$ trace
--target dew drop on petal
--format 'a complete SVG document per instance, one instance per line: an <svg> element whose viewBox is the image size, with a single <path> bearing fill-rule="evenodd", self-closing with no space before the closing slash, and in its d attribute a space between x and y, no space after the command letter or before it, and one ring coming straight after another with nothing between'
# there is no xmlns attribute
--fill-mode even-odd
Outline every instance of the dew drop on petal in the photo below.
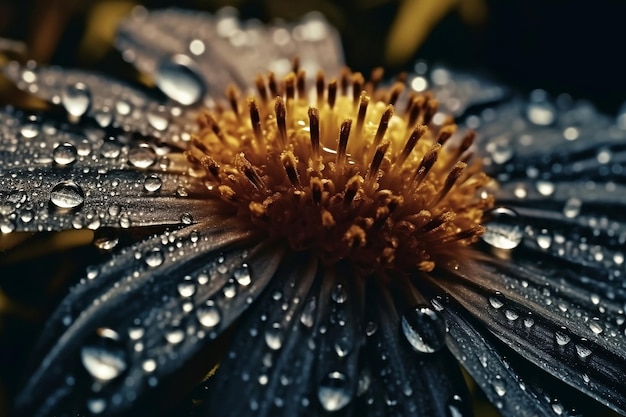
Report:
<svg viewBox="0 0 626 417"><path fill-rule="evenodd" d="M497 249L510 250L516 248L521 242L523 238L523 230L520 224L520 217L514 210L504 207L496 207L485 214L485 231L481 239L491 246Z"/></svg>
<svg viewBox="0 0 626 417"><path fill-rule="evenodd" d="M339 372L329 372L320 382L318 387L317 394L320 404L326 411L333 412L340 410L347 406L352 401L352 395L347 377L343 374Z"/></svg>
<svg viewBox="0 0 626 417"><path fill-rule="evenodd" d="M100 328L96 338L82 347L80 353L81 361L86 370L96 379L102 381L109 381L114 379L121 375L127 368L127 355L125 351L121 346L119 342L119 336L115 331L105 328Z"/></svg>
<svg viewBox="0 0 626 417"><path fill-rule="evenodd" d="M331 297L334 302L338 304L340 304L344 303L347 299L347 294L342 284L337 284L331 293Z"/></svg>
<svg viewBox="0 0 626 417"><path fill-rule="evenodd" d="M87 407L91 413L96 414L100 414L106 410L107 405L105 400L101 398L93 398L87 400Z"/></svg>
<svg viewBox="0 0 626 417"><path fill-rule="evenodd" d="M144 144L133 148L129 151L128 158L129 163L133 166L137 168L148 168L156 162L156 153L153 148L148 145Z"/></svg>
<svg viewBox="0 0 626 417"><path fill-rule="evenodd" d="M149 192L155 192L159 190L162 186L162 182L161 178L157 175L156 174L152 174L148 176L147 176L144 181L144 189Z"/></svg>
<svg viewBox="0 0 626 417"><path fill-rule="evenodd" d="M32 123L27 123L29 124L25 124L21 127L20 132L21 136L27 139L31 139L35 137L40 134L40 129L39 125Z"/></svg>
<svg viewBox="0 0 626 417"><path fill-rule="evenodd" d="M582 208L582 203L580 199L576 198L569 198L565 203L563 210L564 215L568 218L575 218L580 212L581 206Z"/></svg>
<svg viewBox="0 0 626 417"><path fill-rule="evenodd" d="M64 166L72 164L76 161L77 155L77 150L75 146L69 143L64 143L55 147L53 151L53 160L57 165Z"/></svg>
<svg viewBox="0 0 626 417"><path fill-rule="evenodd" d="M188 56L178 54L171 58L165 59L158 64L156 79L156 83L159 89L170 98L184 105L190 105L199 101L205 93L206 87L201 77L193 67L194 63Z"/></svg>
<svg viewBox="0 0 626 417"><path fill-rule="evenodd" d="M165 339L166 339L168 343L175 344L181 343L184 340L185 336L185 332L181 329L175 328L177 329L171 329L165 332Z"/></svg>
<svg viewBox="0 0 626 417"><path fill-rule="evenodd" d="M84 203L84 193L81 187L73 181L67 180L56 184L50 192L50 202L55 206L62 209L71 209L79 207L80 205Z"/></svg>
<svg viewBox="0 0 626 417"><path fill-rule="evenodd" d="M155 248L145 253L144 258L145 264L152 268L154 268L159 266L163 263L164 259L164 258L163 254L159 248Z"/></svg>
<svg viewBox="0 0 626 417"><path fill-rule="evenodd" d="M209 300L204 306L198 308L196 313L199 321L202 325L208 328L212 328L216 326L220 323L221 318L221 314L218 308L213 301Z"/></svg>
<svg viewBox="0 0 626 417"><path fill-rule="evenodd" d="M169 125L169 121L164 112L148 112L146 116L149 124L156 130L161 131L165 131Z"/></svg>
<svg viewBox="0 0 626 417"><path fill-rule="evenodd" d="M313 327L315 320L315 313L317 304L316 297L311 297L313 298L309 299L303 309L300 319L301 324L308 328Z"/></svg>
<svg viewBox="0 0 626 417"><path fill-rule="evenodd" d="M273 350L279 350L282 346L284 338L284 332L279 323L273 323L270 328L266 330L264 339L268 347Z"/></svg>
<svg viewBox="0 0 626 417"><path fill-rule="evenodd" d="M184 298L188 298L194 295L196 291L196 284L192 281L190 276L186 276L183 281L178 284L177 289L178 292L180 296Z"/></svg>
<svg viewBox="0 0 626 417"><path fill-rule="evenodd" d="M531 102L526 109L526 113L529 120L534 124L540 126L547 126L551 125L555 122L556 118L556 110L550 103L542 101L543 102Z"/></svg>
<svg viewBox="0 0 626 417"><path fill-rule="evenodd" d="M562 332L558 331L555 332L555 337L556 343L560 346L564 346L568 344L570 342L571 338L566 334Z"/></svg>
<svg viewBox="0 0 626 417"><path fill-rule="evenodd" d="M402 316L401 323L402 332L404 336L414 350L423 353L432 353L438 351L444 346L446 334L448 330L444 318L439 314L427 306L418 306L418 307L410 309Z"/></svg>
<svg viewBox="0 0 626 417"><path fill-rule="evenodd" d="M233 273L234 277L238 284L242 286L246 286L250 285L252 281L251 276L249 265L245 263L238 268Z"/></svg>
<svg viewBox="0 0 626 417"><path fill-rule="evenodd" d="M63 92L61 100L62 103L67 112L73 117L78 118L85 114L91 105L91 94L89 88L84 84L80 82L67 86Z"/></svg>

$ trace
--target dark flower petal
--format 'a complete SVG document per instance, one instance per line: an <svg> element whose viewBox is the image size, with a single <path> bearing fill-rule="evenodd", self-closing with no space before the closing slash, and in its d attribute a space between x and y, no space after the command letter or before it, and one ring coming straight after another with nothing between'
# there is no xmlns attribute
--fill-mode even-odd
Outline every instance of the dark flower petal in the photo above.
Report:
<svg viewBox="0 0 626 417"><path fill-rule="evenodd" d="M320 267L317 260L299 255L284 261L277 274L276 280L236 333L233 344L214 381L214 391L208 406L208 415L268 416L317 415L325 411L349 413L357 391L359 350L362 343L361 319L363 306L358 289L350 288L355 282L347 278L347 271L337 272ZM243 393L246 401L240 401Z"/></svg>
<svg viewBox="0 0 626 417"><path fill-rule="evenodd" d="M65 298L51 319L34 355L31 375L16 402L16 408L21 415L45 416L76 412L88 412L105 415L116 415L137 404L150 407L145 401L168 376L182 368L188 360L209 344L235 320L264 288L272 277L282 255L279 247L263 244L255 245L250 234L236 227L236 221L215 219L211 224L202 224L157 236L125 250L100 267L89 271L86 278ZM153 406L165 405L157 401Z"/></svg>
<svg viewBox="0 0 626 417"><path fill-rule="evenodd" d="M204 220L216 212L205 198L206 188L199 179L176 173L176 164L184 157L150 141L128 137L118 132L105 141L106 130L88 125L71 125L52 118L32 118L10 110L0 110L0 210L0 226L3 233L15 231L43 231L86 228L95 229L106 226L120 228L151 225L188 224ZM167 172L162 171L161 165L167 166Z"/></svg>
<svg viewBox="0 0 626 417"><path fill-rule="evenodd" d="M467 416L472 415L470 403L471 399L457 363L446 349L441 350L446 337L444 333L440 335L441 346L433 346L435 350L427 352L416 351L409 340L419 336L411 334L407 335L407 330L401 327L401 315L396 309L396 305L402 305L406 302L394 300L385 285L371 285L366 313L371 321L366 328L367 342L367 357L369 371L363 374L360 389L366 390L361 401L362 410L369 415L371 408L373 416L382 415L407 416L421 415L432 416ZM414 330L420 333L428 331L421 326L430 324L422 322ZM438 313L429 308L428 312L434 317ZM415 306L403 314L413 314ZM441 326L446 325L441 318Z"/></svg>
<svg viewBox="0 0 626 417"><path fill-rule="evenodd" d="M37 66L31 63L25 66L12 61L1 70L19 88L48 102L61 106L66 110L69 119L75 122L81 119L90 118L101 128L119 128L125 131L165 139L171 142L178 142L187 138L189 133L197 130L192 111L176 107L175 103L168 102L149 95L126 83L101 74L79 70L54 67Z"/></svg>
<svg viewBox="0 0 626 417"><path fill-rule="evenodd" d="M139 10L120 26L116 43L117 48L142 71L152 77L164 93L183 104L193 104L204 98L208 100L222 95L225 87L232 83L243 89L248 88L255 76L270 70L282 76L291 70L291 63L286 57L299 56L300 68L305 70L309 77L314 77L318 70L323 70L332 75L336 74L342 64L341 44L337 32L318 14L306 15L300 23L291 25L261 25L257 21L241 22L233 9L224 9L214 16L207 13L193 12L177 9L169 9L147 13L143 10Z"/></svg>
<svg viewBox="0 0 626 417"><path fill-rule="evenodd" d="M564 416L577 415L566 408L555 396L550 394L546 383L541 385L546 389L540 389L530 381L521 376L518 369L513 367L507 357L497 345L468 319L464 317L464 313L459 306L448 299L445 301L440 298L435 300L448 323L450 337L446 340L449 349L481 388L487 397L498 409L503 416L520 417L550 416L559 415Z"/></svg>
<svg viewBox="0 0 626 417"><path fill-rule="evenodd" d="M623 312L585 309L567 297L573 293L563 281L556 283L543 277L540 271L530 271L493 261L482 263L475 268L468 264L444 279L440 276L432 281L442 288L464 308L481 322L501 341L527 360L566 383L619 412L626 411L626 395L623 391L623 382L626 378L626 340L616 321Z"/></svg>

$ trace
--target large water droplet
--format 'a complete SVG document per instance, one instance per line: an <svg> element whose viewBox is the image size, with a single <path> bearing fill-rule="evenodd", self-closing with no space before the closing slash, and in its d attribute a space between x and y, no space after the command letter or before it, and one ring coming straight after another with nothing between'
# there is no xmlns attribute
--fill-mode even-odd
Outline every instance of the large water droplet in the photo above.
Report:
<svg viewBox="0 0 626 417"><path fill-rule="evenodd" d="M206 88L203 80L194 67L194 62L189 57L179 54L170 59L166 59L160 62L157 69L156 80L157 85L162 92L172 99L184 105L190 105L196 103L204 96Z"/></svg>
<svg viewBox="0 0 626 417"><path fill-rule="evenodd" d="M157 112L148 112L146 116L149 124L156 130L161 131L165 131L169 125L169 121L165 112L163 111L159 111Z"/></svg>
<svg viewBox="0 0 626 417"><path fill-rule="evenodd" d="M188 298L194 295L196 291L196 285L190 276L186 276L183 281L178 284L177 289L180 296L184 298Z"/></svg>
<svg viewBox="0 0 626 417"><path fill-rule="evenodd" d="M20 134L25 138L27 139L31 139L35 137L40 133L40 126L34 123L29 123L23 125L20 130Z"/></svg>
<svg viewBox="0 0 626 417"><path fill-rule="evenodd" d="M145 253L144 258L145 264L152 268L154 268L159 266L163 263L164 259L164 258L163 254L159 248L155 248Z"/></svg>
<svg viewBox="0 0 626 417"><path fill-rule="evenodd" d="M339 372L329 372L320 382L317 393L320 404L326 411L333 412L340 410L347 406L352 401L352 393L350 390L350 385L347 377L343 374Z"/></svg>
<svg viewBox="0 0 626 417"><path fill-rule="evenodd" d="M82 347L80 353L81 361L86 370L95 378L101 381L109 381L118 377L127 367L127 355L124 349L120 345L119 340L119 336L115 331L105 328L100 328L97 332L97 336L94 340Z"/></svg>
<svg viewBox="0 0 626 417"><path fill-rule="evenodd" d="M243 286L247 286L251 284L251 278L250 269L248 265L249 264L244 263L241 267L237 268L234 272L234 277L237 282L241 285Z"/></svg>
<svg viewBox="0 0 626 417"><path fill-rule="evenodd" d="M198 308L197 313L197 317L200 323L205 327L212 328L218 325L221 319L221 315L219 310L213 301L210 300L206 302L205 306Z"/></svg>
<svg viewBox="0 0 626 417"><path fill-rule="evenodd" d="M523 230L520 224L520 219L518 214L511 209L503 207L498 207L485 213L485 233L480 237L488 244L497 249L510 250L516 248L521 242L523 238Z"/></svg>
<svg viewBox="0 0 626 417"><path fill-rule="evenodd" d="M133 148L129 151L128 158L129 163L135 167L140 168L147 168L154 164L156 160L156 154L154 150L149 145L145 144L141 144L141 145Z"/></svg>
<svg viewBox="0 0 626 417"><path fill-rule="evenodd" d="M57 146L53 151L53 159L56 164L64 166L69 165L75 162L77 157L77 150L75 146L69 143L64 143Z"/></svg>
<svg viewBox="0 0 626 417"><path fill-rule="evenodd" d="M67 86L62 95L62 103L69 115L75 118L79 118L87 112L91 104L91 94L89 88L84 84L80 82Z"/></svg>
<svg viewBox="0 0 626 417"><path fill-rule="evenodd" d="M56 184L50 192L50 202L57 207L63 209L73 209L78 207L84 203L84 193L81 187L73 181L67 180Z"/></svg>
<svg viewBox="0 0 626 417"><path fill-rule="evenodd" d="M158 191L161 187L162 186L162 182L161 178L157 175L156 174L152 174L148 176L147 176L144 181L144 189L149 192L154 192Z"/></svg>
<svg viewBox="0 0 626 417"><path fill-rule="evenodd" d="M448 330L444 318L439 314L427 306L419 306L409 310L402 316L401 323L401 328L406 339L415 350L422 353L432 353L438 351L444 346L446 334Z"/></svg>

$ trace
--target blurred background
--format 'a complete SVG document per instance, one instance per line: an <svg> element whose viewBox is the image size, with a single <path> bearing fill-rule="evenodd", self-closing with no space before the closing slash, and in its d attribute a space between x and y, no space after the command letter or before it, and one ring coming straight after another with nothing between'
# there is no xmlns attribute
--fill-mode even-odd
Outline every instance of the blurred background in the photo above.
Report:
<svg viewBox="0 0 626 417"><path fill-rule="evenodd" d="M319 10L340 31L347 63L355 70L367 73L374 67L383 65L389 74L412 69L417 58L484 73L523 92L542 87L554 96L564 92L576 98L588 99L604 112L616 114L626 99L626 3L622 0L444 0L183 0L177 1L79 0L0 0L0 39L0 65L10 59L34 59L41 63L95 69L125 79L137 78L137 74L112 47L116 26L138 3L150 9L174 6L213 12L224 6L235 6L242 17L270 21L274 19L296 20L311 10ZM68 283L84 272L85 263L102 257L90 243L93 237L70 232L66 235L29 237L29 254L13 254L10 260L3 256L3 247L13 246L15 242L5 243L0 234L0 417L6 416L23 362L46 316L67 289ZM21 106L32 106L33 102L0 76L0 105L11 103ZM480 416L497 415L486 402L478 401L476 413ZM28 259L38 250L43 256L36 264ZM15 277L26 280L27 284L14 282Z"/></svg>

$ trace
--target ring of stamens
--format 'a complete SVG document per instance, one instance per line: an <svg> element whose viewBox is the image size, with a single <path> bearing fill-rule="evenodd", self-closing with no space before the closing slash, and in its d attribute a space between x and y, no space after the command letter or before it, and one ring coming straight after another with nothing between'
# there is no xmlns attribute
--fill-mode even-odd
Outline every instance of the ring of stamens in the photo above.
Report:
<svg viewBox="0 0 626 417"><path fill-rule="evenodd" d="M238 216L250 227L263 229L271 238L286 239L294 250L314 250L322 261L332 264L346 258L363 274L392 269L429 271L441 260L460 257L464 248L484 232L480 222L484 211L493 206L493 198L480 192L491 180L481 169L480 162L472 159L473 132L467 132L456 145L449 140L457 129L450 118L441 126L431 123L438 107L431 94L404 94L404 83L398 81L388 89L377 88L383 73L378 69L367 83L361 75L344 70L339 80L326 81L322 72L318 73L314 91L307 96L304 72L296 69L279 83L271 72L267 78L257 77L258 97L242 100L234 87L227 90L229 106L202 112L198 117L199 133L193 137L187 156L192 163L203 170L210 192L237 210Z"/></svg>

